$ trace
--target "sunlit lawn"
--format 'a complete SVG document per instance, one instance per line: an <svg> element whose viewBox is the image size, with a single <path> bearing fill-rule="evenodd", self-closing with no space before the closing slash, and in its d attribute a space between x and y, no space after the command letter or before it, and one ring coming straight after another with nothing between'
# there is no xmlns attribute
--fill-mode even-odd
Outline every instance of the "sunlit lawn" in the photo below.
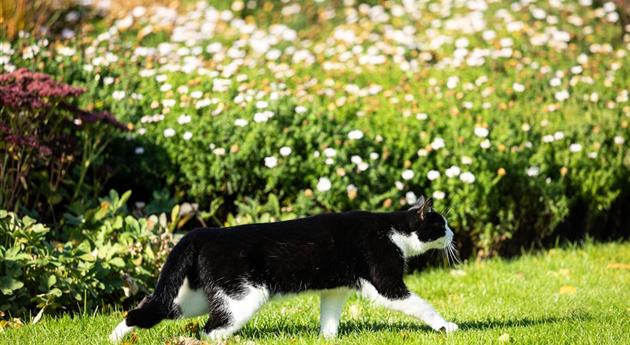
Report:
<svg viewBox="0 0 630 345"><path fill-rule="evenodd" d="M466 263L456 270L438 269L408 277L407 281L411 289L432 302L445 317L459 324L462 330L452 335L436 333L412 319L392 312L376 308L355 297L350 299L343 311L340 337L332 342L318 337L318 296L310 294L274 301L265 307L242 331L228 341L229 344L382 344L436 343L459 344L509 342L523 344L630 344L630 244L621 244L587 245L583 248L559 249L522 257L513 261L499 260ZM37 324L6 330L0 334L0 344L105 344L110 331L121 319L121 314L57 318L45 317ZM204 324L204 318L174 322L165 322L150 330L141 330L126 338L127 343L140 344L178 343L180 337L197 337L197 329Z"/></svg>

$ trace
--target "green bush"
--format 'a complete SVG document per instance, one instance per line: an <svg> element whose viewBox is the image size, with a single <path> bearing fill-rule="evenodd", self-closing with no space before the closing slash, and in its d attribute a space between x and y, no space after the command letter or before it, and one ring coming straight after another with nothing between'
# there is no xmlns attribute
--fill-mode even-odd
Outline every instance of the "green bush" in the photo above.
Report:
<svg viewBox="0 0 630 345"><path fill-rule="evenodd" d="M588 215L586 222L593 222L630 195L628 75L630 70L628 41L619 41L619 28L612 3L565 2L553 3L538 2L441 5L437 2L401 5L397 1L377 6L348 2L306 3L296 10L296 3L219 11L203 3L179 11L181 15L151 8L143 15L130 15L73 41L65 39L53 48L27 37L9 45L19 52L36 45L41 52L31 57L8 52L9 66L39 66L50 74L81 83L87 87L86 106L105 106L135 127L111 152L109 164L120 166L112 188L141 190L138 200L146 202L152 191L167 187L178 200L198 203L201 217L221 225L355 209L382 211L404 208L420 194L434 196L436 207L449 211L449 222L474 253L492 255L505 248L527 246L547 239L577 210ZM283 6L283 15L272 15Z"/></svg>
<svg viewBox="0 0 630 345"><path fill-rule="evenodd" d="M164 220L160 221L157 216L138 219L127 214L125 205L130 195L130 191L121 196L111 191L108 197L100 199L100 206L81 215L65 214L66 224L62 235L29 217L20 217L11 212L0 210L0 309L16 316L27 316L29 312L44 310L44 312L92 310L96 307L107 308L134 301L153 288L160 268L173 243L171 233L166 230L167 226Z"/></svg>

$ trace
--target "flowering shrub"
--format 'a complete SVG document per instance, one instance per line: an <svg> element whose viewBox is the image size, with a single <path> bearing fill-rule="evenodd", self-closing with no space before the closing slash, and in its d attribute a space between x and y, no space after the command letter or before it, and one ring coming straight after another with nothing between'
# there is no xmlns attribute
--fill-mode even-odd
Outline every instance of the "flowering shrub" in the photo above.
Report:
<svg viewBox="0 0 630 345"><path fill-rule="evenodd" d="M27 39L1 46L3 69L42 65L47 72L83 82L92 98L101 100L133 125L133 132L112 156L116 163L125 162L114 187L150 190L162 182L179 198L197 202L207 218L231 224L258 219L272 219L351 209L390 210L407 207L420 193L434 197L437 207L450 210L448 219L460 236L483 256L545 240L578 209L589 215L589 224L629 195L629 174L628 35L619 41L619 15L613 2L572 1L556 2L388 2L380 6L353 2L268 2L234 1L228 9L218 9L201 2L188 8L138 7L78 43L66 39L52 46L46 41Z"/></svg>
<svg viewBox="0 0 630 345"><path fill-rule="evenodd" d="M126 193L119 197L117 193L111 192L109 196L100 200L100 206L79 216L65 214L69 224L62 235L53 232L46 226L29 217L20 218L14 213L0 210L0 309L16 316L25 316L30 312L75 311L81 308L92 308L135 301L145 293L135 296L139 291L146 292L153 288L159 269L172 245L172 237L165 224L160 222L156 216L137 219L127 214L125 205L130 193Z"/></svg>
<svg viewBox="0 0 630 345"><path fill-rule="evenodd" d="M51 207L64 201L69 202L75 201L80 192L85 192L83 183L88 170L96 162L105 146L111 132L107 128L95 127L97 123L105 123L121 129L127 129L110 114L105 112L90 112L82 110L70 103L71 99L83 93L84 89L54 81L50 75L31 72L23 67L12 72L0 75L0 152L3 156L0 174L0 208L9 209L17 209L21 206L48 214ZM79 178L69 189L64 181L73 167L77 167Z"/></svg>

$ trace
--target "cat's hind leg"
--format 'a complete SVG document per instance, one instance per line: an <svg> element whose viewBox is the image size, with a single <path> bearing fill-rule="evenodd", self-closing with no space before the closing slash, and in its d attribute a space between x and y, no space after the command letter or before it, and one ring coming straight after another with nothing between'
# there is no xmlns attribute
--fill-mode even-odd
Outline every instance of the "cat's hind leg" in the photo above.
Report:
<svg viewBox="0 0 630 345"><path fill-rule="evenodd" d="M337 334L342 309L343 305L349 294L349 290L345 289L336 289L332 290L325 290L320 293L320 333L326 338L334 338Z"/></svg>
<svg viewBox="0 0 630 345"><path fill-rule="evenodd" d="M211 306L210 317L204 328L204 333L202 337L214 341L226 339L241 328L269 298L269 290L264 287L249 285L242 286L243 291L231 296L222 291L215 293L210 303Z"/></svg>

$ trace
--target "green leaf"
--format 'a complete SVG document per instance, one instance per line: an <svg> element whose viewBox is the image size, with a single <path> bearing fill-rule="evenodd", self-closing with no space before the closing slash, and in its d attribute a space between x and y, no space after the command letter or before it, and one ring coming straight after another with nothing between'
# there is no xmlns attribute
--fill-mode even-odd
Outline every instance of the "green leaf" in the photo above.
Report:
<svg viewBox="0 0 630 345"><path fill-rule="evenodd" d="M112 259L108 262L113 266L115 266L121 268L125 266L125 263L123 259L118 257Z"/></svg>
<svg viewBox="0 0 630 345"><path fill-rule="evenodd" d="M84 240L84 241L80 243L77 247L77 251L85 253L90 253L92 250L90 243L88 240Z"/></svg>
<svg viewBox="0 0 630 345"><path fill-rule="evenodd" d="M30 260L32 256L26 253L20 253L21 249L17 246L13 246L6 251L5 256L5 260L10 261L19 261Z"/></svg>
<svg viewBox="0 0 630 345"><path fill-rule="evenodd" d="M127 226L125 229L125 231L130 231L134 233L139 233L140 231L140 226L136 218L132 216L128 216L125 218L125 222Z"/></svg>
<svg viewBox="0 0 630 345"><path fill-rule="evenodd" d="M177 204L172 208L171 213L171 222L175 223L179 217L180 210L180 206Z"/></svg>
<svg viewBox="0 0 630 345"><path fill-rule="evenodd" d="M123 207L126 203L127 201L130 197L132 193L132 191L130 190L128 190L121 196L119 201L118 203L119 207Z"/></svg>
<svg viewBox="0 0 630 345"><path fill-rule="evenodd" d="M2 276L4 277L0 277L0 291L5 295L11 295L14 291L19 289L23 287L24 283L20 281L7 276Z"/></svg>
<svg viewBox="0 0 630 345"><path fill-rule="evenodd" d="M57 288L52 288L48 293L48 295L52 295L53 296L58 297L62 296L62 292L61 290Z"/></svg>
<svg viewBox="0 0 630 345"><path fill-rule="evenodd" d="M48 196L48 201L51 205L55 205L60 203L63 199L62 195L59 193L55 193Z"/></svg>
<svg viewBox="0 0 630 345"><path fill-rule="evenodd" d="M144 253L150 260L154 260L155 258L155 254L153 250L152 249L150 244L147 244L146 248L145 246L145 251Z"/></svg>
<svg viewBox="0 0 630 345"><path fill-rule="evenodd" d="M66 222L70 225L75 226L82 224L84 221L83 215L77 217L69 213L64 213L63 217Z"/></svg>
<svg viewBox="0 0 630 345"><path fill-rule="evenodd" d="M48 278L47 283L47 287L50 289L57 281L57 279L55 275L50 275Z"/></svg>
<svg viewBox="0 0 630 345"><path fill-rule="evenodd" d="M122 228L124 224L124 221L122 216L118 215L119 216L116 216L111 226L113 230L118 230Z"/></svg>
<svg viewBox="0 0 630 345"><path fill-rule="evenodd" d="M49 229L45 226L42 224L40 224L38 223L29 228L30 231L37 233L45 233L49 231Z"/></svg>

